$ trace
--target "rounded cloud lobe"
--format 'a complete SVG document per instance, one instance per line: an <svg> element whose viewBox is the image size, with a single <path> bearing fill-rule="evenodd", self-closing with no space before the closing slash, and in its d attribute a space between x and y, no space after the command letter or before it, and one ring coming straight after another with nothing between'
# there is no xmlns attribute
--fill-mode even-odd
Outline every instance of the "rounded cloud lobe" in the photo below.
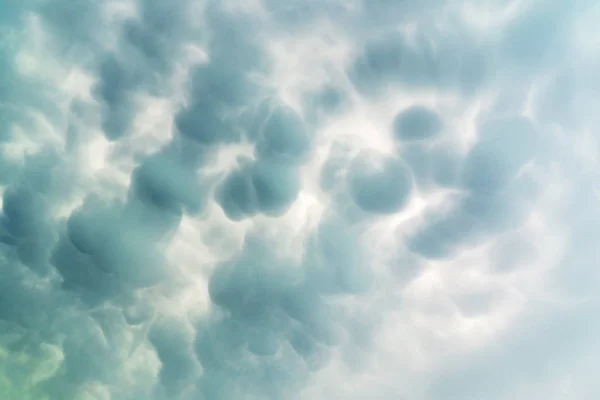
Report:
<svg viewBox="0 0 600 400"><path fill-rule="evenodd" d="M42 399L346 399L467 399L592 398L600 394L589 356L599 350L596 324L599 253L595 245L598 195L597 80L592 72L598 64L596 16L600 10L594 2L490 1L485 2L328 0L317 4L307 0L280 2L117 0L107 1L7 1L0 8L0 393L7 398Z"/></svg>
<svg viewBox="0 0 600 400"><path fill-rule="evenodd" d="M363 210L368 212L385 214L397 212L406 201L410 194L412 183L410 172L398 159L387 157L376 152L363 150L352 160L348 172L348 190L354 202Z"/></svg>

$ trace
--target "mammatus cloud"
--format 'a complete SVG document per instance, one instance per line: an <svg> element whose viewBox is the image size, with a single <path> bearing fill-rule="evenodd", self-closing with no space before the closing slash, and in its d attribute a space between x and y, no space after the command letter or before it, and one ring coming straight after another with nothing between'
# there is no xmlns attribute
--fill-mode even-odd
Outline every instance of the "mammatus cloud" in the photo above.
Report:
<svg viewBox="0 0 600 400"><path fill-rule="evenodd" d="M490 399L596 399L600 394L593 367L599 348L597 323L599 275L598 149L598 6L592 1L360 1L114 0L108 1L32 0L1 2L0 13L0 397L10 399L152 400L181 399Z"/></svg>

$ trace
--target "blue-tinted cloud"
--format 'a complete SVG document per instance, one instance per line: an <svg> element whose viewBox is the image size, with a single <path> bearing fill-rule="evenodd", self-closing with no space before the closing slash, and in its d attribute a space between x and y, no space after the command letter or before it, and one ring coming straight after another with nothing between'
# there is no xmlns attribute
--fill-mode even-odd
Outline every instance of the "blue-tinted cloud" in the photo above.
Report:
<svg viewBox="0 0 600 400"><path fill-rule="evenodd" d="M112 1L2 1L0 15L0 397L32 399L365 399L466 399L593 398L599 395L590 358L597 351L598 265L598 142L597 17L600 11L594 2L492 1L337 1Z"/></svg>
<svg viewBox="0 0 600 400"><path fill-rule="evenodd" d="M376 213L392 213L399 210L409 198L412 185L412 179L409 170L400 161L385 155L374 152L363 151L352 160L348 172L348 189L354 202L364 211Z"/></svg>

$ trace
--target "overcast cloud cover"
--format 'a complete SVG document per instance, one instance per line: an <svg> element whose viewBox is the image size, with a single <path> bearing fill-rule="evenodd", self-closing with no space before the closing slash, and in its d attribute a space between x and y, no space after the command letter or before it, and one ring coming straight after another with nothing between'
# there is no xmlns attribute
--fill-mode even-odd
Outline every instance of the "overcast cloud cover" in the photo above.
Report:
<svg viewBox="0 0 600 400"><path fill-rule="evenodd" d="M0 0L0 398L10 400L281 400L324 399L357 400L591 400L600 398L597 374L600 351L600 124L600 2L587 0Z"/></svg>

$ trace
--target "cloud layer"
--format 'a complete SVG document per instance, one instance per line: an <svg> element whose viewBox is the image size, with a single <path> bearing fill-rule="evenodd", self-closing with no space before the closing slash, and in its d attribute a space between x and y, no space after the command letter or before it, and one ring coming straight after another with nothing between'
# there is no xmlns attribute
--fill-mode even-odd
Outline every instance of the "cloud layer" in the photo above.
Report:
<svg viewBox="0 0 600 400"><path fill-rule="evenodd" d="M399 399L422 400L595 399L600 393L594 374L600 328L597 323L600 254L595 237L600 237L598 112L598 6L594 1L490 0L485 1L291 0L287 1L139 0L4 0L0 12L0 397L9 399L154 400L181 399Z"/></svg>

